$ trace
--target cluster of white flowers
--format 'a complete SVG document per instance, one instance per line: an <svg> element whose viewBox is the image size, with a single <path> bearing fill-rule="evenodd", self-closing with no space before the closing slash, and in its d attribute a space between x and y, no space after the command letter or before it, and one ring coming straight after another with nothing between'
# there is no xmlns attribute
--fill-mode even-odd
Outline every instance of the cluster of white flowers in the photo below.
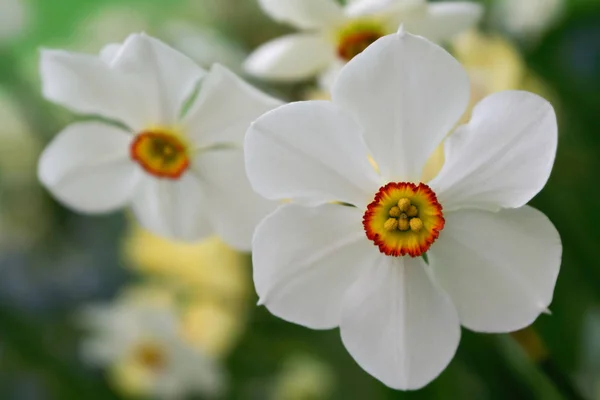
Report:
<svg viewBox="0 0 600 400"><path fill-rule="evenodd" d="M534 94L517 91L499 92L484 99L475 107L470 122L456 128L469 103L470 83L462 66L438 44L478 22L482 8L469 2L428 3L423 0L353 0L343 7L333 0L260 0L260 5L273 18L307 31L277 39L259 48L245 62L246 71L261 77L292 80L323 74L333 100L297 102L285 105L250 86L224 67L215 64L207 73L178 51L144 34L132 34L123 44L108 44L98 56L43 50L40 64L45 97L78 113L101 118L68 126L48 145L39 162L39 178L58 200L76 211L101 214L129 206L143 227L164 237L193 242L215 233L234 248L253 251L253 278L261 303L280 318L315 329L340 328L343 344L362 368L390 387L405 390L418 389L433 380L454 357L462 327L481 332L511 332L531 324L550 305L561 261L561 240L546 216L525 204L545 186L553 165L557 144L557 122L551 104ZM445 148L445 162L431 181L422 175L426 162L440 145ZM160 321L143 332L163 332ZM163 362L147 349L147 360Z"/></svg>

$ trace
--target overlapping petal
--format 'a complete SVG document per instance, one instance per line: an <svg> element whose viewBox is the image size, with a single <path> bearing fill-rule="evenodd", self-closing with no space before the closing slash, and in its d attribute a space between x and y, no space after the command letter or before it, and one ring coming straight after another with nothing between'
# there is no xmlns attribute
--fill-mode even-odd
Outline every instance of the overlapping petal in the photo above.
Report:
<svg viewBox="0 0 600 400"><path fill-rule="evenodd" d="M482 6L473 2L453 2L444 2L428 4L426 12L403 20L404 28L408 31L414 34L423 36L435 42L446 42L458 34L465 31L474 26L481 20L484 11Z"/></svg>
<svg viewBox="0 0 600 400"><path fill-rule="evenodd" d="M129 77L136 77L144 82L144 86L138 89L136 96L140 99L151 99L155 102L147 111L145 124L168 125L175 123L179 118L186 100L192 95L199 81L206 73L189 58L158 40L143 34L135 34L128 37L112 60L111 67ZM145 126L140 126L136 129L141 129Z"/></svg>
<svg viewBox="0 0 600 400"><path fill-rule="evenodd" d="M466 73L457 61L442 48L423 38L400 32L380 39L351 61L342 71L332 89L333 102L355 117L365 129L365 139L384 176L391 181L418 181L427 159L463 114L469 101L469 81Z"/></svg>
<svg viewBox="0 0 600 400"><path fill-rule="evenodd" d="M343 11L341 6L334 0L259 0L259 4L265 13L275 20L284 23L288 23L300 29L316 29L330 26L342 20L343 18Z"/></svg>
<svg viewBox="0 0 600 400"><path fill-rule="evenodd" d="M138 80L116 72L110 68L108 64L98 57L55 50L43 50L41 54L40 67L43 94L47 99L64 106L75 112L86 114L92 114L119 121L132 128L143 125L147 117L146 100L140 96L137 91L140 86Z"/></svg>
<svg viewBox="0 0 600 400"><path fill-rule="evenodd" d="M457 308L462 325L473 330L487 332L510 332L530 325L550 304L559 270L562 250L559 234L545 215L530 207L526 206L518 209L503 210L497 213L479 210L463 210L447 214L445 229L429 252L432 267L439 282L449 294Z"/></svg>
<svg viewBox="0 0 600 400"><path fill-rule="evenodd" d="M293 81L307 79L326 69L328 65L335 60L335 53L333 47L321 33L299 33L286 35L268 42L258 47L244 62L244 68L248 73L257 77L286 81Z"/></svg>
<svg viewBox="0 0 600 400"><path fill-rule="evenodd" d="M460 338L460 327L457 313L447 294L431 279L427 271L428 267L421 258L379 256L376 263L370 266L347 292L345 296L340 327L342 339L346 348L362 368L390 387L405 390L421 388L435 378L443 371L455 354Z"/></svg>
<svg viewBox="0 0 600 400"><path fill-rule="evenodd" d="M225 144L242 146L245 134L251 122L266 112L283 103L256 89L245 82L223 66L215 64L208 75L202 80L199 94L184 118L182 124L187 134L197 147L206 147L217 144Z"/></svg>
<svg viewBox="0 0 600 400"><path fill-rule="evenodd" d="M361 223L362 211L356 208L331 204L322 205L317 207L305 207L291 204L283 206L264 220L256 229L253 247L254 281L261 302L274 314L286 320L316 329L326 329L336 327L339 323L344 295L346 291L364 270L369 268L381 255L376 247L369 243L365 238Z"/></svg>
<svg viewBox="0 0 600 400"><path fill-rule="evenodd" d="M374 194L380 186L379 178L368 161L368 150L362 138L363 131L352 118L328 101L312 101L288 104L266 114L253 123L247 134L245 143L246 167L249 179L254 189L264 197L274 200L299 198L316 202L341 201L363 207L371 201Z"/></svg>
<svg viewBox="0 0 600 400"><path fill-rule="evenodd" d="M72 208L81 212L93 213L108 212L120 208L130 200L139 177L134 164L129 158L129 146L132 136L123 130L97 122L72 124L59 133L42 153L38 167L38 175L40 180L59 201Z"/></svg>
<svg viewBox="0 0 600 400"><path fill-rule="evenodd" d="M232 149L209 151L203 153L194 160L194 172L203 184L206 201L208 216L217 234L230 246L243 251L249 251L251 247L252 236L256 226L262 218L275 209L276 203L264 199L253 191L246 176L244 165L244 151L240 149Z"/></svg>
<svg viewBox="0 0 600 400"><path fill-rule="evenodd" d="M484 99L475 107L471 121L466 125L460 127L445 142L445 163L440 173L430 184L446 210L452 210L469 207L495 210L523 206L543 188L549 178L555 157L558 139L556 118L553 108L547 101L532 93L517 91L507 91L494 94Z"/></svg>
<svg viewBox="0 0 600 400"><path fill-rule="evenodd" d="M188 171L179 180L159 179L147 175L142 179L135 192L132 208L135 215L144 228L161 236L175 240L191 242L198 241L213 233L213 228L210 223L207 216L210 211L208 208L201 182L194 174Z"/></svg>

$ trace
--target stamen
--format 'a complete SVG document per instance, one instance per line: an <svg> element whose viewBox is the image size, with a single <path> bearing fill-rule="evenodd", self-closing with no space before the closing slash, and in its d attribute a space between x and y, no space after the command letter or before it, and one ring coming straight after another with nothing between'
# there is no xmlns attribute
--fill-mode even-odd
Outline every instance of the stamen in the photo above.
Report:
<svg viewBox="0 0 600 400"><path fill-rule="evenodd" d="M412 231L417 233L421 231L422 230L424 225L421 219L419 218L411 218L409 224L410 224L410 228Z"/></svg>
<svg viewBox="0 0 600 400"><path fill-rule="evenodd" d="M400 216L401 212L400 208L396 206L395 206L390 209L389 214L390 217L398 218Z"/></svg>
<svg viewBox="0 0 600 400"><path fill-rule="evenodd" d="M398 223L398 229L401 231L408 231L410 227L408 217L406 214L402 213L399 218Z"/></svg>
<svg viewBox="0 0 600 400"><path fill-rule="evenodd" d="M411 205L406 212L406 214L410 217L416 217L418 214L418 210L416 206L412 205Z"/></svg>
<svg viewBox="0 0 600 400"><path fill-rule="evenodd" d="M411 205L411 201L407 198L401 198L398 202L398 208L403 212L407 212L409 209Z"/></svg>
<svg viewBox="0 0 600 400"><path fill-rule="evenodd" d="M384 229L389 232L394 231L398 228L399 222L397 219L393 218L389 218L384 224Z"/></svg>

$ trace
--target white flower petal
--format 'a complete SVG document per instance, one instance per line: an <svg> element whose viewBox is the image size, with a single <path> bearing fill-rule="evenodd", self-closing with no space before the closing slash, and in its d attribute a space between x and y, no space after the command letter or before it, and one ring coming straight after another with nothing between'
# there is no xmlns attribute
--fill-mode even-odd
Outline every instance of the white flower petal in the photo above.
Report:
<svg viewBox="0 0 600 400"><path fill-rule="evenodd" d="M233 149L208 151L199 155L194 161L194 170L203 184L209 217L216 232L228 245L239 250L247 251L251 249L252 236L255 228L259 221L276 208L276 203L266 200L253 191L248 181L244 166L244 151L240 148Z"/></svg>
<svg viewBox="0 0 600 400"><path fill-rule="evenodd" d="M328 329L338 326L340 317L344 293L363 271L373 264L380 255L379 250L366 238L362 225L362 211L357 208L331 204L327 204L316 207L307 207L291 204L283 206L264 220L257 228L253 243L254 282L261 302L275 315L285 320L316 329Z"/></svg>
<svg viewBox="0 0 600 400"><path fill-rule="evenodd" d="M242 146L245 134L251 122L266 112L282 104L282 102L271 97L252 87L223 66L215 64L208 75L203 79L198 96L182 123L187 134L198 147L205 147L215 144L222 144L227 143Z"/></svg>
<svg viewBox="0 0 600 400"><path fill-rule="evenodd" d="M557 123L553 108L546 100L532 93L516 91L507 91L494 94L481 101L474 109L471 121L466 125L459 127L445 142L445 163L440 173L430 184L436 193L445 210L452 210L469 207L496 210L503 208L519 207L525 204L544 187L549 177L555 157L557 145Z"/></svg>
<svg viewBox="0 0 600 400"><path fill-rule="evenodd" d="M259 4L265 13L278 22L287 23L301 29L307 29L322 28L330 26L342 21L344 17L342 7L338 4L336 0L259 0Z"/></svg>
<svg viewBox="0 0 600 400"><path fill-rule="evenodd" d="M402 21L406 30L414 34L423 36L435 42L447 42L458 34L463 32L474 26L481 20L484 11L482 5L471 2L442 2L429 4L425 13L406 19Z"/></svg>
<svg viewBox="0 0 600 400"><path fill-rule="evenodd" d="M111 67L130 76L134 76L145 83L142 92L137 94L140 98L151 99L155 101L154 108L151 112L150 119L145 121L146 125L159 124L173 124L179 119L184 103L194 91L198 82L207 73L188 58L188 57L158 40L143 34L135 34L128 37L117 54L112 61Z"/></svg>
<svg viewBox="0 0 600 400"><path fill-rule="evenodd" d="M116 58L117 58L122 47L122 43L111 43L104 46L100 51L99 56L101 60L110 65L111 65Z"/></svg>
<svg viewBox="0 0 600 400"><path fill-rule="evenodd" d="M329 64L335 60L335 53L333 47L323 35L314 33L304 33L286 35L268 42L258 47L245 61L243 67L246 72L257 77L285 81L293 81L311 78L321 71L326 69Z"/></svg>
<svg viewBox="0 0 600 400"><path fill-rule="evenodd" d="M469 81L466 73L457 61L442 48L420 37L401 32L380 39L348 63L338 77L332 89L333 102L355 117L365 129L365 139L384 176L390 180L399 181L418 181L427 159L463 114L469 101Z"/></svg>
<svg viewBox="0 0 600 400"><path fill-rule="evenodd" d="M44 97L79 113L98 115L119 121L133 128L143 125L147 117L143 102L136 90L136 81L124 75L111 70L108 64L98 57L82 54L70 53L65 51L43 50L41 54L40 69Z"/></svg>
<svg viewBox="0 0 600 400"><path fill-rule="evenodd" d="M330 102L326 101L310 101L289 104L269 112L253 123L246 136L245 148L247 174L254 189L264 197L274 200L301 198L318 202L343 201L362 207L369 203L380 186L379 179L368 160L368 150L362 138L362 130L351 118Z"/></svg>
<svg viewBox="0 0 600 400"><path fill-rule="evenodd" d="M198 241L208 236L214 232L207 215L208 211L201 183L193 173L188 170L179 180L161 179L145 174L134 195L132 207L134 212L142 227L160 236L175 240L190 242Z"/></svg>
<svg viewBox="0 0 600 400"><path fill-rule="evenodd" d="M99 213L112 211L122 207L130 200L131 194L139 177L134 164L129 158L129 148L132 136L121 129L97 122L77 123L68 126L54 138L41 155L38 167L38 176L43 185L47 187L58 200L71 208L81 212L92 213Z"/></svg>
<svg viewBox="0 0 600 400"><path fill-rule="evenodd" d="M473 330L487 332L510 332L530 325L551 303L561 261L562 246L559 234L545 215L530 207L526 206L518 209L503 210L497 213L478 210L463 210L447 214L445 227L429 252L432 267L439 282L449 294L457 308L462 325Z"/></svg>
<svg viewBox="0 0 600 400"><path fill-rule="evenodd" d="M344 10L346 15L353 18L369 16L375 16L387 20L392 19L397 25L391 29L397 30L400 21L412 18L416 15L425 14L427 9L428 5L426 0L359 0L348 3Z"/></svg>
<svg viewBox="0 0 600 400"><path fill-rule="evenodd" d="M460 326L456 310L445 292L432 281L427 271L428 267L421 258L402 257L398 258L380 255L378 261L371 266L348 291L345 297L340 327L343 344L361 367L388 386L397 389L408 390L419 389L434 379L444 370L455 354L460 338Z"/></svg>

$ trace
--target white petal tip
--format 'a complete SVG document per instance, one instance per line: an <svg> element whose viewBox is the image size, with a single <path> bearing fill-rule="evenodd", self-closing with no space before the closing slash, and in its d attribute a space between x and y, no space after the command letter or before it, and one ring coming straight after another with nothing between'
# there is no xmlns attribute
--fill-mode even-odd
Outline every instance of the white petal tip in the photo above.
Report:
<svg viewBox="0 0 600 400"><path fill-rule="evenodd" d="M404 24L400 24L399 29L398 27L397 35L401 37L405 36L406 32L404 26Z"/></svg>
<svg viewBox="0 0 600 400"><path fill-rule="evenodd" d="M264 298L260 298L257 303L257 306L264 306L265 304L265 300Z"/></svg>
<svg viewBox="0 0 600 400"><path fill-rule="evenodd" d="M547 308L541 312L544 314L547 315L552 315L552 312Z"/></svg>

